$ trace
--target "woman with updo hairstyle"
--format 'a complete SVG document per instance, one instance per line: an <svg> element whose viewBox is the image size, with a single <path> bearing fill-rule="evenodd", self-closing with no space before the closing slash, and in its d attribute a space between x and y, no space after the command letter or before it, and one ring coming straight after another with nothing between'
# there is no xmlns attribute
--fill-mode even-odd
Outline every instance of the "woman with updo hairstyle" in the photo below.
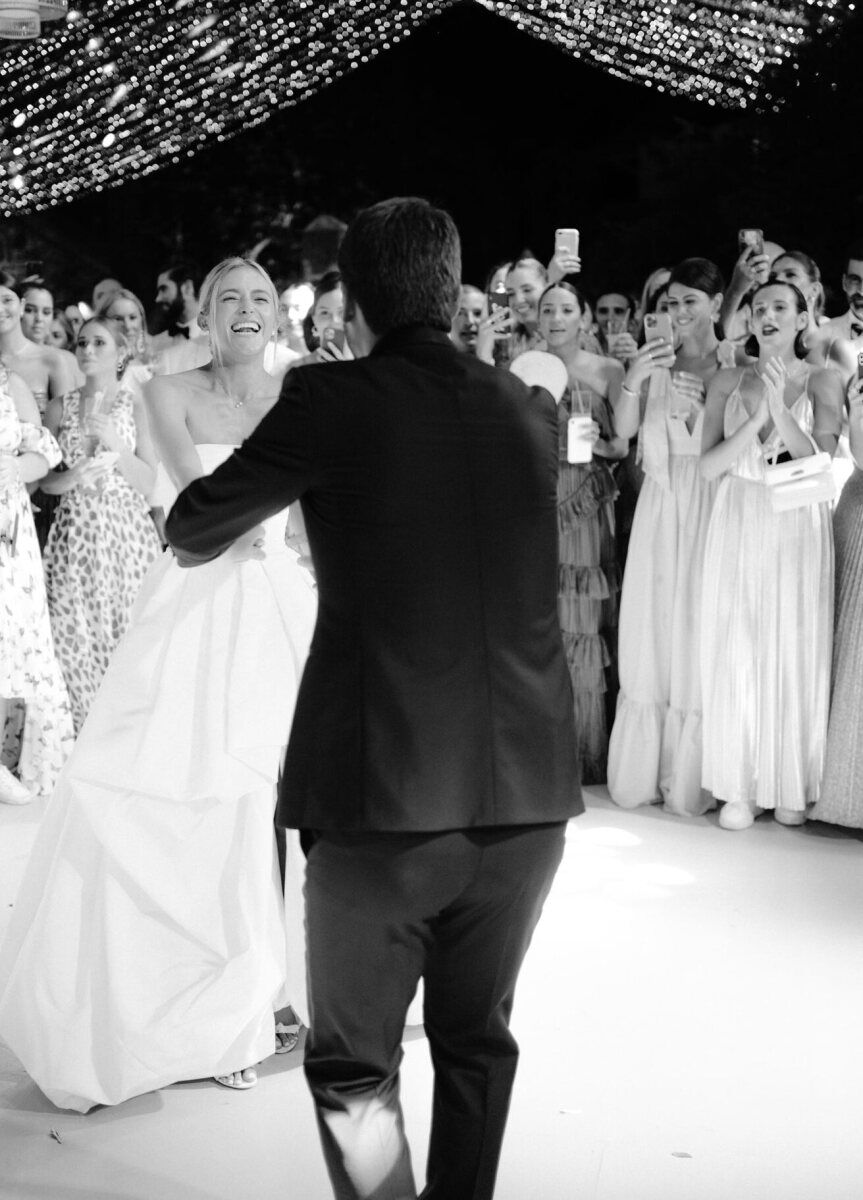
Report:
<svg viewBox="0 0 863 1200"><path fill-rule="evenodd" d="M37 276L31 276L22 281L20 290L22 303L21 320L22 331L28 339L38 345L44 345L49 342L49 336L54 310L53 296L44 280Z"/></svg>
<svg viewBox="0 0 863 1200"><path fill-rule="evenodd" d="M568 373L568 388L558 406L559 427L558 510L559 551L558 612L573 690L576 733L583 783L600 783L605 781L608 734L608 700L613 701L616 684L614 657L619 575L617 570L613 502L617 491L611 466L626 453L626 443L614 434L612 412L624 371L617 361L583 350L580 338L585 301L576 287L565 278L545 288L538 300L538 331L549 353L563 361ZM593 450L588 462L568 462L567 437L569 417L580 414L590 417L589 429L582 434Z"/></svg>
<svg viewBox="0 0 863 1200"><path fill-rule="evenodd" d="M737 830L750 826L761 811L770 809L781 824L800 825L819 794L827 726L833 611L833 541L829 501L776 511L766 482L768 465L836 451L843 391L837 373L805 362L809 312L806 299L794 284L769 281L752 293L752 342L758 359L742 367L721 371L711 382L707 398L700 467L703 477L718 486L705 549L701 634L704 744L703 784L723 806L718 820L723 828Z"/></svg>
<svg viewBox="0 0 863 1200"><path fill-rule="evenodd" d="M689 257L671 271L666 289L673 341L647 340L627 367L615 413L616 432L629 440L638 431L640 459L644 475L632 522L622 589L619 629L620 695L609 747L608 788L613 801L626 808L663 801L666 811L679 815L700 815L713 804L701 787L702 726L699 651L703 552L716 484L702 478L699 466L706 386L720 369L720 343L715 329L724 291L721 272L710 260Z"/></svg>
<svg viewBox="0 0 863 1200"><path fill-rule="evenodd" d="M508 307L491 313L481 322L477 342L477 357L481 360L506 368L520 354L528 350L544 348L538 325L538 299L548 283L548 273L544 265L529 251L525 251L509 264L503 277L507 295Z"/></svg>
<svg viewBox="0 0 863 1200"><path fill-rule="evenodd" d="M147 368L152 368L152 356L147 327L146 313L142 302L138 296L127 288L118 288L103 297L94 314L97 319L115 322L124 334L128 348L126 371L134 364L139 364ZM148 378L153 376L151 369Z"/></svg>
<svg viewBox="0 0 863 1200"><path fill-rule="evenodd" d="M54 641L71 700L76 732L80 729L115 648L126 627L143 578L161 548L149 511L148 498L154 482L156 461L143 404L122 381L128 350L128 342L117 321L91 319L83 324L77 336L77 360L85 381L82 387L50 402L45 424L58 440L66 469L50 471L40 485L46 493L60 497L44 556L46 585Z"/></svg>

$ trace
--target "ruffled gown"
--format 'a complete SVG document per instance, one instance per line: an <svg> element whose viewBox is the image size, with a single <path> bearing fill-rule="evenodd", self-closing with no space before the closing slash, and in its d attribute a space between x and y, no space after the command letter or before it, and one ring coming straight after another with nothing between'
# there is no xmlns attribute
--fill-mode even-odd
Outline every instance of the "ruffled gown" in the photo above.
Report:
<svg viewBox="0 0 863 1200"><path fill-rule="evenodd" d="M702 708L700 658L700 618L704 550L716 485L703 479L699 470L703 412L699 412L691 430L685 421L670 416L670 372L661 371L652 376L640 439L645 477L635 509L622 587L618 641L620 693L609 745L608 787L611 798L626 809L662 800L666 810L678 815L701 815L714 803L702 790Z"/></svg>
<svg viewBox="0 0 863 1200"><path fill-rule="evenodd" d="M567 462L567 423L570 413L566 396L558 406L560 435L559 448L558 499L559 563L558 612L573 691L575 723L582 781L589 784L605 781L608 743L606 697L613 670L613 656L619 586L613 504L618 489L607 461L598 457L585 464L572 464ZM600 426L602 438L612 437L612 423L607 401L582 382L579 390L590 397L593 418Z"/></svg>
<svg viewBox="0 0 863 1200"><path fill-rule="evenodd" d="M774 428L763 445L752 439L719 485L707 539L704 570L701 665L704 684L704 785L718 800L801 812L817 800L823 767L827 725L833 617L833 542L830 505L825 503L774 513L764 478L765 462L784 448ZM724 430L726 439L748 419L738 383L725 404ZM813 405L805 388L788 410L808 436L813 429Z"/></svg>
<svg viewBox="0 0 863 1200"><path fill-rule="evenodd" d="M823 779L819 799L810 814L811 818L853 828L863 828L863 485L863 471L856 467L845 485L833 515L835 546L835 619L832 670L832 688Z"/></svg>
<svg viewBox="0 0 863 1200"><path fill-rule="evenodd" d="M23 700L23 726L20 706L11 706L6 730L1 730L5 765L16 768L23 783L35 791L49 794L73 746L74 736L69 701L52 638L41 557L28 492L22 483L12 490L0 493L0 696ZM7 386L8 375L0 366L0 454L40 453L52 468L60 461L61 451L48 430L20 420Z"/></svg>
<svg viewBox="0 0 863 1200"><path fill-rule="evenodd" d="M266 522L266 559L238 563L225 556L193 569L180 569L169 551L155 563L142 587L128 632L119 645L41 825L0 957L0 1034L45 1094L58 1106L85 1111L97 1104L113 1104L180 1080L227 1074L258 1062L274 1051L274 1011L290 1002L301 1013L305 995L301 891L303 863L296 835L289 831L285 897L282 901L273 825L276 786L316 612L314 585L285 542L286 515ZM231 450L228 446L198 446L204 468L211 471Z"/></svg>

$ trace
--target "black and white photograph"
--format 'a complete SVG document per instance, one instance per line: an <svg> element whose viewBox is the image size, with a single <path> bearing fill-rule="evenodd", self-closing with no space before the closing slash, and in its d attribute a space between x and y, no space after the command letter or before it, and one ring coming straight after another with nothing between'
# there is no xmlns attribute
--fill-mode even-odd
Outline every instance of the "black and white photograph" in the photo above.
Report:
<svg viewBox="0 0 863 1200"><path fill-rule="evenodd" d="M848 0L0 0L0 1200L859 1200L863 1192L863 455L863 9Z"/></svg>

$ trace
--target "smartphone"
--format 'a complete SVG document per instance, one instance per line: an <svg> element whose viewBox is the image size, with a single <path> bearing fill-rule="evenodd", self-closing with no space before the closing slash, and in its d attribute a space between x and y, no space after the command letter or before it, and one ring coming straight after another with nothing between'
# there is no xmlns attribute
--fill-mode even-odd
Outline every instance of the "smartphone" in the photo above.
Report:
<svg viewBox="0 0 863 1200"><path fill-rule="evenodd" d="M555 254L563 253L569 256L577 257L579 252L579 230L575 228L558 228L555 232Z"/></svg>
<svg viewBox="0 0 863 1200"><path fill-rule="evenodd" d="M857 376L858 380L863 380L863 351L859 351L857 357Z"/></svg>
<svg viewBox="0 0 863 1200"><path fill-rule="evenodd" d="M345 344L345 334L344 329L340 329L332 326L328 326L323 329L321 336L321 343L322 347L326 348L331 345L335 345L340 351L344 350Z"/></svg>
<svg viewBox="0 0 863 1200"><path fill-rule="evenodd" d="M674 341L671 319L668 313L647 313L644 317L644 328L646 341L664 341L673 347Z"/></svg>
<svg viewBox="0 0 863 1200"><path fill-rule="evenodd" d="M738 245L741 253L745 250L752 250L756 254L761 256L764 252L764 239L762 230L754 228L745 228L739 230L738 237Z"/></svg>

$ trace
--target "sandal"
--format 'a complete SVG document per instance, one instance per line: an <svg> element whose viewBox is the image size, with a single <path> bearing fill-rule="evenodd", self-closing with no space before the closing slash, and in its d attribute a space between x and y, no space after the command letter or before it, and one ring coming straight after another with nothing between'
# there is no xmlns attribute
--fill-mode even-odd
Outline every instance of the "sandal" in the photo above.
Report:
<svg viewBox="0 0 863 1200"><path fill-rule="evenodd" d="M226 1075L213 1077L216 1083L222 1086L236 1090L247 1090L255 1086L258 1081L257 1073L254 1067L249 1067L239 1071ZM251 1072L253 1079L246 1079L247 1072Z"/></svg>
<svg viewBox="0 0 863 1200"><path fill-rule="evenodd" d="M300 1024L285 1024L281 1022L276 1022L275 1029L276 1041L275 1054L284 1054L290 1052L297 1046L299 1040Z"/></svg>

